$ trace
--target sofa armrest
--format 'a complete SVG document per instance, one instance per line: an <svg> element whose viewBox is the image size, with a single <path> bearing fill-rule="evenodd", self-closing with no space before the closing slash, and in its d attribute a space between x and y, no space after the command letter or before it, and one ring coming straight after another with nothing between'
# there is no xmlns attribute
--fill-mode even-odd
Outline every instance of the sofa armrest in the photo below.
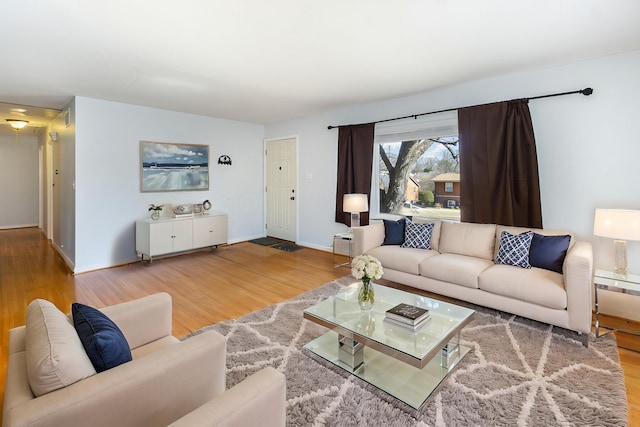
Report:
<svg viewBox="0 0 640 427"><path fill-rule="evenodd" d="M93 426L164 426L192 411L224 391L225 386L226 352L225 337L214 331L207 331L184 341L93 376L66 387L5 409L3 416L3 426L40 426L85 425L89 423ZM8 369L26 369L26 366L9 366Z"/></svg>
<svg viewBox="0 0 640 427"><path fill-rule="evenodd" d="M592 243L585 241L577 241L567 252L564 267L564 281L567 294L567 308L569 315L569 328L579 332L590 333L591 329L592 319L593 269L593 258Z"/></svg>
<svg viewBox="0 0 640 427"><path fill-rule="evenodd" d="M166 293L159 293L130 301L106 307L99 309L117 324L125 336L130 347L133 349L157 340L164 337L172 335L172 301L170 295Z"/></svg>
<svg viewBox="0 0 640 427"><path fill-rule="evenodd" d="M272 367L267 367L247 378L243 381L172 424L171 427L210 426L220 426L275 427L284 426L286 422L286 384L284 375Z"/></svg>
<svg viewBox="0 0 640 427"><path fill-rule="evenodd" d="M8 354L10 355L16 353L21 352L26 350L26 326L22 325L9 330L8 346Z"/></svg>
<svg viewBox="0 0 640 427"><path fill-rule="evenodd" d="M385 237L385 229L383 223L376 223L365 226L357 227L353 227L353 255L356 256L364 254L373 249L382 245Z"/></svg>

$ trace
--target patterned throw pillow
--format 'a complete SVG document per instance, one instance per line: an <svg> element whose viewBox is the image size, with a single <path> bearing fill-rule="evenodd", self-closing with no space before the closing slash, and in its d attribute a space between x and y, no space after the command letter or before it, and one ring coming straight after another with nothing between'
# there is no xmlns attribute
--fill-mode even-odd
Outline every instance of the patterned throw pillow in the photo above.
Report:
<svg viewBox="0 0 640 427"><path fill-rule="evenodd" d="M496 264L503 264L516 266L524 268L531 268L529 261L529 256L530 248L534 233L530 231L522 233L518 235L513 235L506 231L503 231L501 235L499 248L496 260Z"/></svg>
<svg viewBox="0 0 640 427"><path fill-rule="evenodd" d="M416 224L406 219L405 230L405 239L401 246L401 247L406 248L431 249L430 241L434 225L433 223L425 223L427 224L420 223Z"/></svg>

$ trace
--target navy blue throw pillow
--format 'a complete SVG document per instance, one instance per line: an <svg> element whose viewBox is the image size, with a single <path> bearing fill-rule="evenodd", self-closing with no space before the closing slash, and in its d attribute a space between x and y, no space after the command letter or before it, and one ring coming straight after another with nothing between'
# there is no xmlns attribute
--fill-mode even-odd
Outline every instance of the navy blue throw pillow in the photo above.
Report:
<svg viewBox="0 0 640 427"><path fill-rule="evenodd" d="M396 221L390 220L383 220L384 225L385 229L385 237L383 245L400 245L404 243L405 237L405 220L406 219L402 218Z"/></svg>
<svg viewBox="0 0 640 427"><path fill-rule="evenodd" d="M100 311L94 308L78 303L72 303L72 314L74 326L79 336L85 350L94 367L98 373L109 369L132 360L132 355L127 341L122 332L113 321Z"/></svg>
<svg viewBox="0 0 640 427"><path fill-rule="evenodd" d="M563 264L570 242L570 235L566 235L546 236L534 233L531 245L529 258L531 266L545 269L559 273L562 273Z"/></svg>

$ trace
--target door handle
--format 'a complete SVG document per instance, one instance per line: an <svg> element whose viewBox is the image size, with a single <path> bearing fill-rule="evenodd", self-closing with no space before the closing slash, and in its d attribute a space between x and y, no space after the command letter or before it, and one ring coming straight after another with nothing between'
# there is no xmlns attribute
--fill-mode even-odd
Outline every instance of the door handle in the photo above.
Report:
<svg viewBox="0 0 640 427"><path fill-rule="evenodd" d="M295 197L291 196L293 197L290 197L290 200L295 200Z"/></svg>

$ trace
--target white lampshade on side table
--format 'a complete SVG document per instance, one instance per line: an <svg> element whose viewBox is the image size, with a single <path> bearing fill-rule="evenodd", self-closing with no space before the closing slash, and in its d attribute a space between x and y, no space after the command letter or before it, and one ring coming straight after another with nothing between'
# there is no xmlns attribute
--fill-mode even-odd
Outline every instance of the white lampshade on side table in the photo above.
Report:
<svg viewBox="0 0 640 427"><path fill-rule="evenodd" d="M360 226L360 212L368 212L368 200L366 194L355 194L345 194L343 197L343 212L347 212L351 213L351 227L356 227Z"/></svg>
<svg viewBox="0 0 640 427"><path fill-rule="evenodd" d="M593 235L614 239L614 273L621 275L626 276L627 272L626 245L626 240L640 240L640 210L604 209L596 209L595 214Z"/></svg>

